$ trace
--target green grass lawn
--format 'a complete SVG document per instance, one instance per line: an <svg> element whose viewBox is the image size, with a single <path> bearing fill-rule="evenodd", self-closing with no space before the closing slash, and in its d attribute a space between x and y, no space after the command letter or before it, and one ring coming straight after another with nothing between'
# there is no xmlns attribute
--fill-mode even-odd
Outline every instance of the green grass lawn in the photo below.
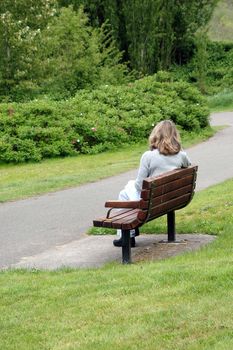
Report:
<svg viewBox="0 0 233 350"><path fill-rule="evenodd" d="M215 241L199 250L161 261L136 263L128 266L117 263L111 263L102 268L85 270L65 269L52 272L32 271L1 271L0 276L0 350L74 350L78 349L87 350L122 350L130 349L151 350L227 350L233 348L233 321L232 314L233 292L233 242L232 238L233 226L233 179L221 184L197 193L189 206L177 213L177 231L187 233L198 232L218 235ZM145 227L145 232L160 232L165 230L165 222L156 219Z"/></svg>
<svg viewBox="0 0 233 350"><path fill-rule="evenodd" d="M123 147L119 150L95 155L82 155L74 157L45 160L40 163L32 163L16 165L8 164L0 164L0 202L19 199L49 192L59 190L89 182L93 182L106 177L116 175L138 167L140 158L143 152L148 148L146 139L143 143L136 145L131 145ZM184 134L182 138L183 140L183 145L185 148L202 141L213 135L218 128L212 129L208 128L203 130L198 134Z"/></svg>

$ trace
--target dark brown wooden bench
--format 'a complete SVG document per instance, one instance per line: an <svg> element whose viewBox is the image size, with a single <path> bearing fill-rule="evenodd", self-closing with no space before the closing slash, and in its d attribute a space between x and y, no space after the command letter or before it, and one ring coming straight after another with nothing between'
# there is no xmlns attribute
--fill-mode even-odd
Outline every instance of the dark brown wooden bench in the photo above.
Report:
<svg viewBox="0 0 233 350"><path fill-rule="evenodd" d="M196 182L197 166L189 166L191 167L172 170L156 177L146 178L143 182L141 194L141 199L136 201L118 201L120 200L108 201L105 203L105 207L110 208L106 216L93 221L93 225L97 227L113 228L122 230L122 238L123 242L122 247L122 263L131 263L130 229L137 229L147 222L167 214L167 224L168 242L175 242L175 211L184 207L190 202L193 196ZM118 209L115 211L112 209Z"/></svg>

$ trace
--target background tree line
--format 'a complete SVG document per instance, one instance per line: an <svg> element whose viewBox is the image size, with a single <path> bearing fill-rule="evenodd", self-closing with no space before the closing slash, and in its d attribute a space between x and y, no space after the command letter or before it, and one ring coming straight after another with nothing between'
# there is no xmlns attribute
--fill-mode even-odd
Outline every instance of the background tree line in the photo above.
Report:
<svg viewBox="0 0 233 350"><path fill-rule="evenodd" d="M127 1L119 0L56 0L2 0L0 10L0 97L1 101L14 100L19 101L43 95L48 95L57 99L63 99L74 95L78 89L90 88L103 84L120 84L130 80L129 70L137 72L141 75L151 74L159 70L167 69L174 63L181 65L189 61L194 53L194 34L198 28L203 27L207 24L218 0L131 0Z"/></svg>
<svg viewBox="0 0 233 350"><path fill-rule="evenodd" d="M80 5L83 5L85 11L88 15L92 26L99 26L107 20L111 25L120 50L124 52L124 59L129 61L132 68L136 69L144 73L150 74L160 69L168 69L172 63L184 64L192 56L194 44L194 34L198 28L203 27L208 23L218 0L127 0L58 0L60 6L66 6L73 5L74 9L78 9Z"/></svg>

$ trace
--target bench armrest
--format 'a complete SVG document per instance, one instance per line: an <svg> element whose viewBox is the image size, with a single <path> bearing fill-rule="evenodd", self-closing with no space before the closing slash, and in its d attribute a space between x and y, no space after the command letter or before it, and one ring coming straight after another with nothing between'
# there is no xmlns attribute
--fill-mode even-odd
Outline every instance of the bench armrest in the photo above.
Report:
<svg viewBox="0 0 233 350"><path fill-rule="evenodd" d="M141 200L131 201L125 201L115 200L113 201L108 201L105 203L105 207L112 208L127 208L136 209L141 207Z"/></svg>
<svg viewBox="0 0 233 350"><path fill-rule="evenodd" d="M105 202L105 207L110 208L108 211L106 218L108 219L112 210L115 209L137 209L141 208L141 200L131 201L125 201L115 200L113 201L109 201Z"/></svg>

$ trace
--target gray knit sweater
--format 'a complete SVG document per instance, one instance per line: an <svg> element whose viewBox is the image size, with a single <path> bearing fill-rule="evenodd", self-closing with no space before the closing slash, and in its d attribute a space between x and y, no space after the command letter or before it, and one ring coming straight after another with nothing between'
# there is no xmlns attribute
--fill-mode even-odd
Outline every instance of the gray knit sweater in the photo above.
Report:
<svg viewBox="0 0 233 350"><path fill-rule="evenodd" d="M147 151L142 155L139 168L137 177L135 182L135 186L138 191L141 191L143 179L154 176L160 175L160 174L177 168L188 167L191 163L185 151L181 151L174 155L166 155L160 154L158 150L156 149L151 151Z"/></svg>

